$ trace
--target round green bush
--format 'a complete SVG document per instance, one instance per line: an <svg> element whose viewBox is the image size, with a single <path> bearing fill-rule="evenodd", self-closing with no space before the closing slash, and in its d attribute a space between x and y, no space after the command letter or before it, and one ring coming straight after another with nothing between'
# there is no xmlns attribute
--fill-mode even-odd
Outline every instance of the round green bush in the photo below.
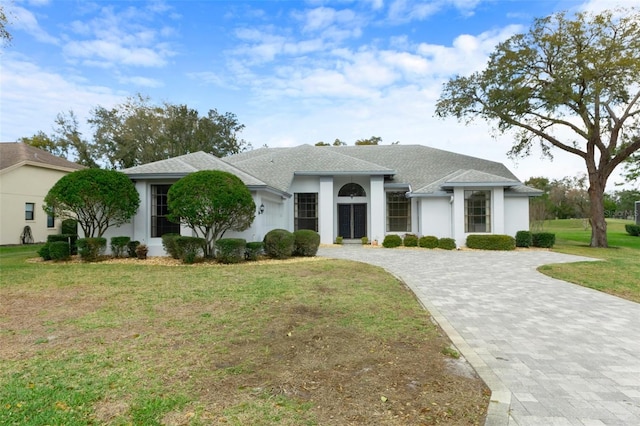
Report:
<svg viewBox="0 0 640 426"><path fill-rule="evenodd" d="M640 236L640 225L630 224L626 224L625 226L625 230L629 235L634 236Z"/></svg>
<svg viewBox="0 0 640 426"><path fill-rule="evenodd" d="M291 257L293 253L295 244L295 237L293 233L283 229L275 229L268 232L265 236L263 241L265 253L270 257L277 259L285 259Z"/></svg>
<svg viewBox="0 0 640 426"><path fill-rule="evenodd" d="M183 263L190 264L194 263L199 254L204 253L204 249L207 241L203 238L188 236L178 236L172 239L172 243L175 247L180 255L180 259L182 259Z"/></svg>
<svg viewBox="0 0 640 426"><path fill-rule="evenodd" d="M555 233L546 233L532 233L532 245L535 247L548 248L552 248L555 243Z"/></svg>
<svg viewBox="0 0 640 426"><path fill-rule="evenodd" d="M260 241L256 242L246 242L245 255L247 260L253 261L257 260L260 255L263 251L263 246L264 246L263 242Z"/></svg>
<svg viewBox="0 0 640 426"><path fill-rule="evenodd" d="M136 250L140 243L139 241L129 241L131 242L127 243L127 248L128 256L132 258L138 257L137 256Z"/></svg>
<svg viewBox="0 0 640 426"><path fill-rule="evenodd" d="M392 234L388 234L390 235L386 235L383 241L382 246L386 248L393 248L398 247L402 245L402 239L400 236Z"/></svg>
<svg viewBox="0 0 640 426"><path fill-rule="evenodd" d="M440 238L438 241L438 248L444 249L447 250L453 250L457 248L457 246L455 240L451 238Z"/></svg>
<svg viewBox="0 0 640 426"><path fill-rule="evenodd" d="M37 253L42 259L46 261L51 260L50 252L49 247L50 243L46 243L39 249Z"/></svg>
<svg viewBox="0 0 640 426"><path fill-rule="evenodd" d="M245 260L245 252L247 243L245 239L235 238L229 238L225 239L221 239L216 242L216 258L220 263L229 264L239 263Z"/></svg>
<svg viewBox="0 0 640 426"><path fill-rule="evenodd" d="M438 247L438 238L434 236L424 236L419 239L419 246L423 248L426 248L433 249Z"/></svg>
<svg viewBox="0 0 640 426"><path fill-rule="evenodd" d="M417 247L419 241L417 236L413 234L406 234L403 240L403 245L406 247Z"/></svg>
<svg viewBox="0 0 640 426"><path fill-rule="evenodd" d="M64 241L49 242L49 250L50 258L55 261L62 261L70 259L70 247L68 242Z"/></svg>
<svg viewBox="0 0 640 426"><path fill-rule="evenodd" d="M312 230L305 230L298 230L294 232L295 241L294 242L294 250L293 254L296 256L312 257L316 255L320 244L320 235L316 232Z"/></svg>
<svg viewBox="0 0 640 426"><path fill-rule="evenodd" d="M73 255L77 254L77 244L78 234L62 234L53 234L47 236L47 242L54 242L58 241L67 242L70 248L70 254Z"/></svg>
<svg viewBox="0 0 640 426"><path fill-rule="evenodd" d="M83 261L94 262L98 260L101 255L103 255L106 249L107 242L106 238L100 237L94 238L83 238L77 240L78 253Z"/></svg>
<svg viewBox="0 0 640 426"><path fill-rule="evenodd" d="M532 234L530 231L522 230L521 231L517 231L515 238L516 243L516 247L529 248L532 244Z"/></svg>
<svg viewBox="0 0 640 426"><path fill-rule="evenodd" d="M180 234L176 233L167 233L162 235L161 240L162 238L162 245L166 253L175 259L181 259L182 255L178 246L175 242L176 238L180 237Z"/></svg>
<svg viewBox="0 0 640 426"><path fill-rule="evenodd" d="M117 258L124 257L125 253L127 250L127 245L130 241L130 237L126 236L117 236L111 238L110 242L110 246L111 250L113 256Z"/></svg>

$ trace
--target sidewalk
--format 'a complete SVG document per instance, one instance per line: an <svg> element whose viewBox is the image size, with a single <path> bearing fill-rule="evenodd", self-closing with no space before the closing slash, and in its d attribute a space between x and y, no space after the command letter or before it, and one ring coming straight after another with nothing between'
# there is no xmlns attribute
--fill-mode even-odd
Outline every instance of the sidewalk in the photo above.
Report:
<svg viewBox="0 0 640 426"><path fill-rule="evenodd" d="M590 259L544 251L524 251L504 252L391 249L343 246L320 248L318 255L360 261L380 266L402 279L413 291L492 390L492 398L486 425L640 425L640 304L544 276L535 270L542 264L582 261Z"/></svg>

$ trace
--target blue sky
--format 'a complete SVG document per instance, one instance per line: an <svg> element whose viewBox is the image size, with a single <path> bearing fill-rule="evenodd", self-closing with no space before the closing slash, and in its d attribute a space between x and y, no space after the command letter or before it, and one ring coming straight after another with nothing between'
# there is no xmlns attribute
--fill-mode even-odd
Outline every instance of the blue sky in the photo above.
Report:
<svg viewBox="0 0 640 426"><path fill-rule="evenodd" d="M331 142L338 138L352 145L355 140L380 135L384 143L423 144L505 163L522 180L541 175L553 178L576 175L585 168L575 156L556 151L554 162L540 160L539 152L517 162L505 157L512 143L507 135L494 140L490 127L482 121L466 126L453 120L439 120L432 115L443 83L455 75L466 75L483 68L496 44L512 35L526 30L534 19L557 11L600 10L621 5L640 4L640 0L502 0L234 1L159 1L1 0L11 22L8 29L15 39L0 52L0 141L11 141L43 131L50 134L57 114L72 109L78 117L88 138L92 130L84 124L94 106L110 107L139 92L157 102L185 104L205 114L210 109L234 113L246 127L241 136L256 148L265 145L272 147Z"/></svg>

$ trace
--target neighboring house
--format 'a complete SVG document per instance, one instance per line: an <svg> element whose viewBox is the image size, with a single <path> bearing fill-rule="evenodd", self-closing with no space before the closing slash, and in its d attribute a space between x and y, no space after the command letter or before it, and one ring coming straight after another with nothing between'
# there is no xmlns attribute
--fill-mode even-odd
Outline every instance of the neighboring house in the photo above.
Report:
<svg viewBox="0 0 640 426"><path fill-rule="evenodd" d="M85 168L80 165L59 157L47 152L23 143L0 143L0 245L24 243L23 238L26 234L25 227L29 226L33 242L41 242L46 241L48 235L59 233L60 221L46 214L43 210L43 200L52 186L62 177L71 172Z"/></svg>
<svg viewBox="0 0 640 426"><path fill-rule="evenodd" d="M237 175L251 191L257 208L255 221L250 229L241 233L225 234L224 237L240 237L250 241L260 241L269 230L279 228L290 230L311 229L320 233L322 243L330 244L339 236L355 240L365 236L380 243L387 234L415 234L454 238L459 246L464 245L467 235L475 233L509 234L513 236L519 230L529 230L529 197L539 195L540 191L524 186L503 164L419 145L407 145L320 147L304 145L291 148L263 148L220 159L202 151L123 170L134 182L141 196L141 207L129 225L109 230L109 236L126 235L149 245L151 255L163 254L160 236L167 232L180 232L185 235L191 235L190 229L167 221L167 192L171 184L187 174L200 170L224 170Z"/></svg>

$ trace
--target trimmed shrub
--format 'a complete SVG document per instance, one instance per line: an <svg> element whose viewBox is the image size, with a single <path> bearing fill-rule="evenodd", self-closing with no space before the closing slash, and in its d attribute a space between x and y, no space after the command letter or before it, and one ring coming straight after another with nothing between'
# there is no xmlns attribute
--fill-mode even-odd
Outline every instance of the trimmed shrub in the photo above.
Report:
<svg viewBox="0 0 640 426"><path fill-rule="evenodd" d="M369 244L369 240L368 237L365 236L361 238L362 245L367 245Z"/></svg>
<svg viewBox="0 0 640 426"><path fill-rule="evenodd" d="M468 248L485 250L501 250L503 251L514 250L516 246L516 242L514 238L508 235L469 235L466 240L466 245Z"/></svg>
<svg viewBox="0 0 640 426"><path fill-rule="evenodd" d="M127 248L128 256L132 258L138 257L137 256L136 250L139 245L140 245L140 241L129 241L127 244Z"/></svg>
<svg viewBox="0 0 640 426"><path fill-rule="evenodd" d="M51 260L50 252L49 247L50 243L46 243L39 249L37 253L42 259L46 261Z"/></svg>
<svg viewBox="0 0 640 426"><path fill-rule="evenodd" d="M270 257L278 259L285 259L291 257L294 251L295 237L292 232L282 229L274 229L267 233L264 238L264 249L266 254Z"/></svg>
<svg viewBox="0 0 640 426"><path fill-rule="evenodd" d="M170 255L173 259L181 259L181 254L179 248L175 242L176 238L180 237L180 234L174 233L167 233L162 235L162 245L166 253Z"/></svg>
<svg viewBox="0 0 640 426"><path fill-rule="evenodd" d="M147 259L148 249L147 245L143 244L139 244L136 246L135 253L137 258L141 260L143 260Z"/></svg>
<svg viewBox="0 0 640 426"><path fill-rule="evenodd" d="M51 260L58 261L64 261L70 259L70 247L68 241L55 241L49 243L49 252Z"/></svg>
<svg viewBox="0 0 640 426"><path fill-rule="evenodd" d="M247 243L245 239L235 238L229 238L225 239L221 239L216 242L216 258L220 263L231 264L239 263L245 260L245 255Z"/></svg>
<svg viewBox="0 0 640 426"><path fill-rule="evenodd" d="M517 231L515 238L516 243L516 247L520 247L527 248L531 246L532 244L532 234L530 231L522 230L521 231Z"/></svg>
<svg viewBox="0 0 640 426"><path fill-rule="evenodd" d="M438 241L438 247L442 249L449 250L453 250L457 248L457 246L455 240L451 238L440 238Z"/></svg>
<svg viewBox="0 0 640 426"><path fill-rule="evenodd" d="M172 243L176 248L183 262L183 263L190 264L194 263L199 254L204 253L206 242L207 241L203 238L188 236L178 236L172 239Z"/></svg>
<svg viewBox="0 0 640 426"><path fill-rule="evenodd" d="M390 235L386 235L383 241L382 246L386 248L393 248L398 247L402 245L402 239L400 236L392 234L388 234Z"/></svg>
<svg viewBox="0 0 640 426"><path fill-rule="evenodd" d="M343 243L343 238L342 236L338 236L337 238L336 236L335 244L340 245L344 244Z"/></svg>
<svg viewBox="0 0 640 426"><path fill-rule="evenodd" d="M419 241L417 236L413 234L406 234L403 240L403 245L406 247L417 247Z"/></svg>
<svg viewBox="0 0 640 426"><path fill-rule="evenodd" d="M61 233L64 234L77 234L78 223L77 220L73 219L64 219L61 224Z"/></svg>
<svg viewBox="0 0 640 426"><path fill-rule="evenodd" d="M250 261L256 261L260 255L263 251L263 242L257 241L259 242L247 242L245 249L245 258Z"/></svg>
<svg viewBox="0 0 640 426"><path fill-rule="evenodd" d="M534 247L551 248L555 245L555 234L551 233L532 233L532 244Z"/></svg>
<svg viewBox="0 0 640 426"><path fill-rule="evenodd" d="M110 241L110 246L113 256L117 258L123 257L127 251L127 246L130 241L130 237L126 236L119 236L115 237L112 237Z"/></svg>
<svg viewBox="0 0 640 426"><path fill-rule="evenodd" d="M316 255L320 244L320 235L316 232L312 230L302 229L304 230L298 230L294 232L295 241L294 242L294 250L293 254L296 256L312 257Z"/></svg>
<svg viewBox="0 0 640 426"><path fill-rule="evenodd" d="M60 241L69 243L70 255L74 255L77 254L77 244L78 234L55 234L53 235L47 235L47 241L48 243Z"/></svg>
<svg viewBox="0 0 640 426"><path fill-rule="evenodd" d="M424 236L419 239L419 246L425 248L433 249L438 247L438 238L434 236Z"/></svg>
<svg viewBox="0 0 640 426"><path fill-rule="evenodd" d="M106 238L100 237L95 238L83 238L77 240L78 253L83 261L94 262L98 260L101 255L103 255L106 249L107 242Z"/></svg>
<svg viewBox="0 0 640 426"><path fill-rule="evenodd" d="M640 225L630 224L626 224L625 227L626 232L630 235L633 236L640 236Z"/></svg>

